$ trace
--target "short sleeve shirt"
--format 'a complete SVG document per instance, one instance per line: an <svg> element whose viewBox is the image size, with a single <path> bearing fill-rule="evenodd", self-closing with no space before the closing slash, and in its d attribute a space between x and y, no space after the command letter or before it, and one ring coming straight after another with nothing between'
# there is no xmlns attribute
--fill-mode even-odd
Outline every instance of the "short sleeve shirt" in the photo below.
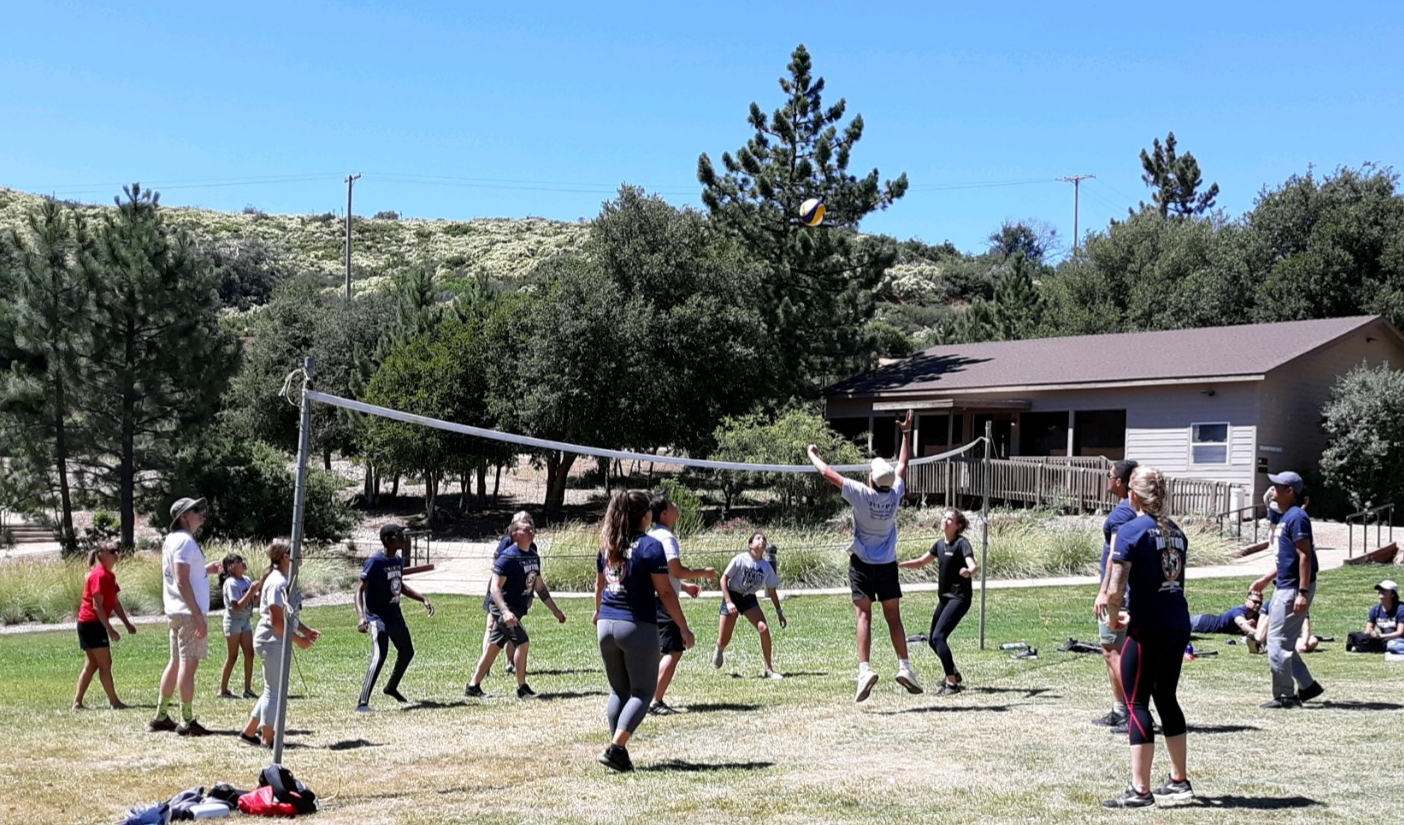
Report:
<svg viewBox="0 0 1404 825"><path fill-rule="evenodd" d="M368 618L401 618L400 603L402 585L403 559L398 556L391 558L382 551L378 551L367 560L360 577L365 583L365 607Z"/></svg>
<svg viewBox="0 0 1404 825"><path fill-rule="evenodd" d="M738 595L752 595L770 588L778 588L779 584L778 576L768 561L764 559L754 560L748 552L743 552L736 555L728 564L723 574L728 581L728 589Z"/></svg>
<svg viewBox="0 0 1404 825"><path fill-rule="evenodd" d="M973 547L965 537L961 536L951 545L944 538L938 539L933 545L930 551L938 566L938 594L943 597L964 599L968 601L972 598L973 588L971 578L960 575L960 571L966 568L966 559L974 556Z"/></svg>
<svg viewBox="0 0 1404 825"><path fill-rule="evenodd" d="M1213 626L1203 632L1212 633L1232 633L1237 632L1236 618L1248 618L1250 608L1240 605L1216 616Z"/></svg>
<svg viewBox="0 0 1404 825"><path fill-rule="evenodd" d="M1305 579L1306 587L1315 582L1319 568L1313 538L1310 518L1300 507L1292 506L1282 517L1277 527L1278 535L1276 587L1286 589L1300 589L1303 585L1303 577L1296 545L1298 541L1305 539L1311 547L1308 557L1311 569Z"/></svg>
<svg viewBox="0 0 1404 825"><path fill-rule="evenodd" d="M870 564L884 564L896 562L897 556L897 534L896 519L899 505L905 493L905 481L899 477L888 491L878 491L847 478L843 480L842 497L853 507L854 538L849 550L851 554Z"/></svg>
<svg viewBox="0 0 1404 825"><path fill-rule="evenodd" d="M1129 562L1131 566L1128 589L1130 594L1130 628L1154 628L1190 631L1188 606L1184 594L1185 568L1187 556L1187 542L1182 531L1172 521L1167 532L1150 515L1140 515L1119 529L1111 559L1116 562Z"/></svg>
<svg viewBox="0 0 1404 825"><path fill-rule="evenodd" d="M531 607L536 583L541 571L541 559L535 550L530 548L523 550L514 544L503 551L493 564L493 575L505 577L502 587L503 599L511 611L518 616L526 615ZM500 611L496 602L492 601L488 611L493 615L499 615Z"/></svg>
<svg viewBox="0 0 1404 825"><path fill-rule="evenodd" d="M94 605L94 596L100 594L105 612L112 614L120 590L114 573L99 563L91 569L86 579L77 618L77 622L92 622L101 621Z"/></svg>
<svg viewBox="0 0 1404 825"><path fill-rule="evenodd" d="M599 613L601 619L629 621L639 624L657 625L657 598L652 575L668 573L664 549L658 540L640 533L633 538L621 564L609 565L603 552L597 556L597 569L605 578Z"/></svg>
<svg viewBox="0 0 1404 825"><path fill-rule="evenodd" d="M1107 562L1111 551L1112 539L1120 528L1137 516L1128 499L1124 499L1111 510L1103 524L1104 542L1100 568L1102 576L1105 580Z"/></svg>
<svg viewBox="0 0 1404 825"><path fill-rule="evenodd" d="M248 605L242 609L238 609L233 606L252 588L252 582L249 578L230 576L225 580L222 591L227 615L234 618L249 618L252 613L252 604Z"/></svg>
<svg viewBox="0 0 1404 825"><path fill-rule="evenodd" d="M1404 603L1397 604L1392 611L1388 610L1381 604L1377 604L1371 607L1368 622L1374 625L1378 632L1385 635L1394 633L1399 626L1404 623Z"/></svg>
<svg viewBox="0 0 1404 825"><path fill-rule="evenodd" d="M260 598L263 608L261 617L255 630L255 645L263 645L279 641L281 637L272 629L272 606L277 605L286 611L289 607L289 600L287 594L287 579L280 571L274 570L265 578L260 594Z"/></svg>
<svg viewBox="0 0 1404 825"><path fill-rule="evenodd" d="M186 604L180 593L176 567L180 562L189 566L189 582L201 616L209 613L210 587L208 575L205 568L207 562L202 551L191 534L183 529L169 534L164 540L162 550L163 594L164 613L169 616L192 616L190 605Z"/></svg>

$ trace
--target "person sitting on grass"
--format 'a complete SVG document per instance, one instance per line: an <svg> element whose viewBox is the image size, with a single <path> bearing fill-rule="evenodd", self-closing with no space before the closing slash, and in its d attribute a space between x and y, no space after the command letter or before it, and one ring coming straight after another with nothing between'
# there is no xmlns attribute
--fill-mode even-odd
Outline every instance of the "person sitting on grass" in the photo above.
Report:
<svg viewBox="0 0 1404 825"><path fill-rule="evenodd" d="M236 697L229 689L229 681L241 651L244 657L244 698L258 698L251 690L254 650L251 621L253 604L258 595L258 590L247 575L247 563L239 554L229 554L223 559L220 584L225 606L223 629L226 642L227 654L222 673L219 697L231 699Z"/></svg>
<svg viewBox="0 0 1404 825"><path fill-rule="evenodd" d="M112 664L110 642L120 641L120 634L112 627L111 616L115 614L121 620L129 634L137 633L118 598L120 590L113 571L117 558L117 543L107 540L89 554L88 562L90 569L85 582L77 618L77 630L80 646L85 654L85 663L78 680L73 709L84 709L84 697L94 675L98 676L111 708L119 710L129 707L118 698L111 671Z"/></svg>
<svg viewBox="0 0 1404 825"><path fill-rule="evenodd" d="M254 644L263 664L263 690L239 738L247 744L271 747L274 739L276 719L276 695L281 686L281 667L286 642L285 633L289 619L293 627L292 642L301 649L307 649L321 636L320 632L300 622L300 593L288 591L288 578L291 566L291 541L280 538L269 546L267 552L270 563L260 584L263 612L254 635Z"/></svg>
<svg viewBox="0 0 1404 825"><path fill-rule="evenodd" d="M736 555L728 564L720 578L723 600L720 611L718 642L713 657L713 667L720 668L724 663L724 652L732 637L738 615L745 616L759 634L764 664L763 677L771 679L780 679L784 676L774 669L772 655L772 639L766 619L756 594L763 588L774 605L781 628L788 626L777 592L778 577L768 561L764 557L768 543L764 533L757 532L750 539L747 551Z"/></svg>
<svg viewBox="0 0 1404 825"><path fill-rule="evenodd" d="M1404 658L1404 606L1400 603L1397 583L1392 580L1385 580L1374 586L1380 602L1370 608L1364 631L1348 634L1347 651L1371 653L1384 653L1388 656Z"/></svg>
<svg viewBox="0 0 1404 825"><path fill-rule="evenodd" d="M494 563L492 577L489 583L491 625L483 652L472 678L465 690L466 697L481 697L485 695L480 685L501 650L512 644L517 685L517 698L522 699L533 698L536 694L526 682L529 638L521 620L529 610L534 598L538 594L560 623L566 622L566 616L555 603L541 574L541 560L533 544L535 533L530 518L518 518L508 528L514 543L503 551Z"/></svg>

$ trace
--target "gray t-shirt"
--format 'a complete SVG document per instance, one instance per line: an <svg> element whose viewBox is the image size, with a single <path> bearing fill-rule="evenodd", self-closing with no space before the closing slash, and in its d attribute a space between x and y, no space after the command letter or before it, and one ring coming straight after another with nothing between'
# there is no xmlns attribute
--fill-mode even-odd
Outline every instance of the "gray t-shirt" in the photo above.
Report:
<svg viewBox="0 0 1404 825"><path fill-rule="evenodd" d="M273 570L267 577L263 583L260 595L263 610L261 618L255 629L254 640L256 647L279 643L282 638L273 630L272 606L277 605L287 611L290 607L287 592L287 578L278 570ZM295 603L292 608L296 608Z"/></svg>
<svg viewBox="0 0 1404 825"><path fill-rule="evenodd" d="M779 584L778 576L766 559L754 560L747 551L738 554L729 562L723 574L727 581L727 588L739 595L753 595L770 588L778 588Z"/></svg>
<svg viewBox="0 0 1404 825"><path fill-rule="evenodd" d="M244 597L252 587L253 583L248 577L238 577L230 576L225 581L223 587L223 595L227 616L232 619L247 619L252 617L253 607L251 601L243 609L239 609L234 606L236 602Z"/></svg>
<svg viewBox="0 0 1404 825"><path fill-rule="evenodd" d="M680 542L674 533L668 528L662 525L655 524L648 530L648 535L658 541L663 547L665 559L669 561L676 559L680 560ZM667 612L660 600L657 610L657 618L659 622L672 622L672 618ZM681 581L670 573L669 578L675 592L681 596Z"/></svg>
<svg viewBox="0 0 1404 825"><path fill-rule="evenodd" d="M847 478L843 481L842 498L853 506L854 540L848 551L868 564L884 564L897 562L897 538L896 519L898 506L905 493L905 481L899 477L888 491L880 492Z"/></svg>

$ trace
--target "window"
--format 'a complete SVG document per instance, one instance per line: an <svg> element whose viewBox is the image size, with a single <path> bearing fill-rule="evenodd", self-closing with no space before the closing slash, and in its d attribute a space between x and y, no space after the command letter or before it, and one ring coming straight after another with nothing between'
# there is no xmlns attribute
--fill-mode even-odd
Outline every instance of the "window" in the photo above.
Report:
<svg viewBox="0 0 1404 825"><path fill-rule="evenodd" d="M1228 464L1229 436L1229 423L1197 423L1191 425L1191 464Z"/></svg>
<svg viewBox="0 0 1404 825"><path fill-rule="evenodd" d="M1110 460L1121 460L1125 457L1126 409L1116 410L1089 410L1075 412L1074 454L1080 456L1102 456Z"/></svg>
<svg viewBox="0 0 1404 825"><path fill-rule="evenodd" d="M1068 414L1065 410L1057 412L1025 412L1020 415L1019 424L1019 454L1023 456L1067 456Z"/></svg>

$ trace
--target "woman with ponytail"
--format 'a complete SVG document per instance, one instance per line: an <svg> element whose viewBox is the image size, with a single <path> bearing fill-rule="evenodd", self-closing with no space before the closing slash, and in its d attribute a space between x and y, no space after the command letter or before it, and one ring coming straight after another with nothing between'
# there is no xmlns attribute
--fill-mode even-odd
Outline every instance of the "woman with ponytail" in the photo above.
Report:
<svg viewBox="0 0 1404 825"><path fill-rule="evenodd" d="M1127 636L1121 657L1121 674L1129 710L1128 728L1131 750L1132 782L1121 796L1104 802L1107 808L1128 808L1189 801L1194 795L1187 773L1187 725L1176 694L1185 649L1190 637L1190 620L1184 589L1187 542L1181 529L1168 518L1166 480L1158 468L1138 467L1129 483L1129 501L1138 516L1117 531L1106 591L1108 625L1116 631L1125 621ZM1149 706L1154 701L1171 759L1171 770L1166 784L1151 791L1154 732ZM1123 594L1128 591L1128 617L1121 613Z"/></svg>
<svg viewBox="0 0 1404 825"><path fill-rule="evenodd" d="M263 691L239 737L244 743L271 748L275 734L276 693L280 687L283 652L289 639L285 636L285 623L291 612L291 643L302 649L307 649L321 636L320 632L303 624L299 617L301 597L295 590L290 593L288 580L291 564L291 542L287 539L278 539L268 546L269 565L262 578L260 587L263 612L254 635L255 648L263 662Z"/></svg>
<svg viewBox="0 0 1404 825"><path fill-rule="evenodd" d="M685 648L692 648L695 642L672 585L662 543L646 534L652 522L651 497L645 490L619 491L611 497L601 529L601 547L597 561L594 622L597 626L597 638L611 693L606 710L612 741L597 760L618 772L634 770L626 743L647 714L656 686L660 653L657 619L660 604L680 629Z"/></svg>

